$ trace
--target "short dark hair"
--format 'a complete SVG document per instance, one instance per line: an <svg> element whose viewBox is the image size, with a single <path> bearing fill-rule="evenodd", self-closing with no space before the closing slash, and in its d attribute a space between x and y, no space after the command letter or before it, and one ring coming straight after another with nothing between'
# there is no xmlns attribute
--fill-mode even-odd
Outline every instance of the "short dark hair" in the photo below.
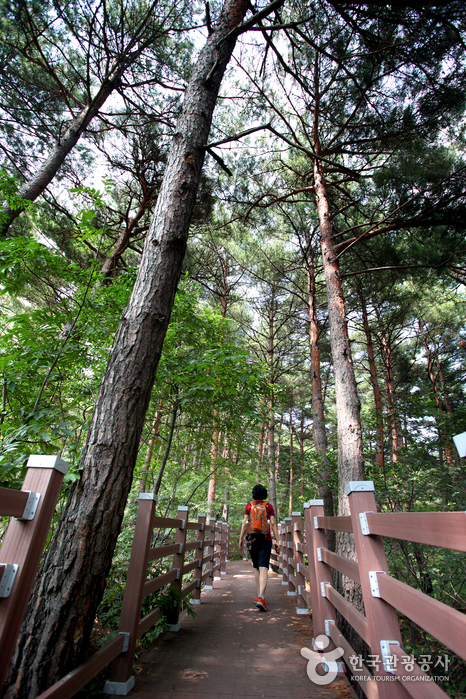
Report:
<svg viewBox="0 0 466 699"><path fill-rule="evenodd" d="M256 484L253 488L252 492L252 496L254 500L262 500L266 499L267 495L267 490L264 486L260 484Z"/></svg>

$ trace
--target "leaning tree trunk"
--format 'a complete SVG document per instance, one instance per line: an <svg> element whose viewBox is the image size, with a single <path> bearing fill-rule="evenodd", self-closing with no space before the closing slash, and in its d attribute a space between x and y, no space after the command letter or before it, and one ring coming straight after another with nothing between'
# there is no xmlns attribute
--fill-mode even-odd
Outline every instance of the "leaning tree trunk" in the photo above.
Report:
<svg viewBox="0 0 466 699"><path fill-rule="evenodd" d="M96 95L81 111L72 121L70 125L59 141L51 150L45 161L30 180L21 187L18 194L21 198L27 201L34 201L39 197L54 178L68 155L76 145L91 121L98 113L110 95L120 83L121 78L128 66L135 61L140 52L140 50L129 58L116 62L107 76L103 81ZM4 209L5 218L0 228L0 235L4 236L15 219L25 210L26 206L20 206L14 209L8 207Z"/></svg>
<svg viewBox="0 0 466 699"><path fill-rule="evenodd" d="M152 222L147 236L136 282L129 304L123 316L100 390L81 459L82 477L73 489L51 545L28 609L9 682L8 697L32 699L78 663L83 657L109 572L135 465L140 437L173 304L187 242L188 229L200 178L208 135L221 81L236 41L235 29L241 22L248 8L248 0L226 0L217 24L201 52L186 91L182 110L173 139L163 180Z"/></svg>

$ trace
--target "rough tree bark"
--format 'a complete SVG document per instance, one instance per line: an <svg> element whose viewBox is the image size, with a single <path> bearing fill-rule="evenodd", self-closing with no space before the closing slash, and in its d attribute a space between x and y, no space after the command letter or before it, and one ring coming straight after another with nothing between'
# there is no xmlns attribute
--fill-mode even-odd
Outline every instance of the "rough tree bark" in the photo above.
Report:
<svg viewBox="0 0 466 699"><path fill-rule="evenodd" d="M359 401L349 338L341 274L335 247L335 240L322 162L319 158L321 151L319 132L319 83L318 64L316 59L315 85L315 106L313 130L314 145L316 156L313 163L315 195L319 222L322 254L328 302L330 340L335 378L338 444L339 503L338 515L348 515L350 511L348 499L345 492L346 482L364 480L364 464ZM353 535L342 532L337 535L337 553L355 561L356 555ZM342 576L340 586L346 598L361 609L362 603L360 592L354 581Z"/></svg>
<svg viewBox="0 0 466 699"><path fill-rule="evenodd" d="M268 458L269 480L268 499L273 505L277 521L279 517L278 513L276 493L276 485L275 466L276 462L275 447L275 406L273 390L274 388L274 337L275 290L272 285L272 289L269 312L269 325L268 329L269 333L268 339L267 358L267 363L269 371L269 379L271 388L271 392L269 402L269 420L267 432L268 446Z"/></svg>
<svg viewBox="0 0 466 699"><path fill-rule="evenodd" d="M9 680L7 698L32 699L78 663L83 657L105 585L122 520L136 460L140 437L173 304L187 242L188 229L200 178L209 131L221 81L236 41L236 28L242 21L248 7L248 0L226 0L217 23L200 54L186 91L182 111L178 121L152 222L146 239L138 275L130 301L121 321L111 356L102 382L81 460L82 478L73 489L58 526L29 606Z"/></svg>
<svg viewBox="0 0 466 699"><path fill-rule="evenodd" d="M292 517L293 507L293 496L294 482L293 459L293 431L292 412L292 408L290 404L289 416L290 420L290 450L289 473L289 508L288 516Z"/></svg>
<svg viewBox="0 0 466 699"><path fill-rule="evenodd" d="M320 460L319 471L318 495L324 502L324 516L334 516L333 494L330 484L331 473L330 464L327 454L328 445L325 425L324 402L322 391L321 372L320 368L319 331L316 300L316 286L314 256L311 245L311 240L308 230L306 236L306 257L305 262L307 281L308 313L309 323L309 339L311 370L312 404L313 416L313 441ZM335 551L335 532L328 530L327 535L328 546L331 551Z"/></svg>

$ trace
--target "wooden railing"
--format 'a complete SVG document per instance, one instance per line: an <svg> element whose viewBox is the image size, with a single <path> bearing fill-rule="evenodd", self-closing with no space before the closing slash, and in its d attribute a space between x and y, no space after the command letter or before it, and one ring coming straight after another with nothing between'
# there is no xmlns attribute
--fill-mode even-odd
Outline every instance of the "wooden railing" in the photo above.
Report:
<svg viewBox="0 0 466 699"><path fill-rule="evenodd" d="M140 493L139 505L117 638L109 642L88 660L40 695L37 699L70 699L106 666L110 665L110 678L105 685L103 693L126 696L134 685L133 664L136 641L166 614L170 630L176 631L180 628L179 617L180 610L179 595L174 595L174 607L169 610L157 608L140 619L143 598L167 585L185 595L192 594L192 603L200 604L201 588L212 589L214 580L225 574L225 567L229 526L225 523L219 523L203 514L198 515L198 522L188 522L189 507L179 506L177 518L158 517L155 513L156 496L151 493ZM174 540L171 544L151 548L154 529L175 531ZM171 561L170 570L147 581L147 565L155 561L166 562L170 557ZM196 532L194 541L186 541L189 530ZM185 555L190 552L195 553L189 562ZM183 587L184 577L189 575L191 579Z"/></svg>
<svg viewBox="0 0 466 699"><path fill-rule="evenodd" d="M225 567L229 552L229 525L200 513L196 522L188 522L188 507L179 507L177 518L158 517L155 512L156 498L152 493L141 493L139 497L138 511L117 637L107 643L85 662L40 695L37 699L70 699L100 672L110 664L110 678L103 689L106 694L126 695L134 685L132 670L136 641L165 615L172 631L179 630L180 598L190 594L192 604L201 604L201 588L212 589L214 580L220 580L226 573ZM0 488L0 515L22 518L11 521L6 532L0 554L0 686L3 685L32 588L67 464L57 457L30 457L27 475L21 492ZM143 598L168 585L175 591L173 606L170 610L157 608L140 619ZM175 532L172 543L151 547L155 529ZM148 564L158 562L167 571L147 580ZM35 516L30 512L36 502Z"/></svg>
<svg viewBox="0 0 466 699"><path fill-rule="evenodd" d="M12 517L5 533L0 551L0 688L3 686L37 572L64 477L69 466L60 457L31 455L28 460L26 476L21 491L7 488L0 488L0 516Z"/></svg>
<svg viewBox="0 0 466 699"><path fill-rule="evenodd" d="M350 668L359 667L354 675L368 699L405 699L412 696L421 699L447 699L446 695L403 648L397 613L402 613L466 661L466 615L405 584L389 575L382 536L466 552L466 512L402 513L377 513L373 482L350 482L346 488L352 514L342 517L324 517L323 500L314 500L304 504L304 520L298 512L278 525L281 550L276 560L287 594L297 598L297 613L304 614L311 608L315 639L323 633L333 642L325 648L314 645L314 650L328 652L336 647L345 652L342 657ZM337 626L337 610L371 649L372 658L379 658L370 672L350 645ZM332 568L361 585L365 614L357 609L332 587ZM328 550L326 530L352 532L358 561L349 560ZM308 565L303 561L306 554Z"/></svg>

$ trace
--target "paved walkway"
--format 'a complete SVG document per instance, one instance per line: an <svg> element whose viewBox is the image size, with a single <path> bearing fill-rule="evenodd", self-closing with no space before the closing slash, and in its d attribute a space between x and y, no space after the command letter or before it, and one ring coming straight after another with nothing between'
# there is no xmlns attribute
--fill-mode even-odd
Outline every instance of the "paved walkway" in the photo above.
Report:
<svg viewBox="0 0 466 699"><path fill-rule="evenodd" d="M135 699L233 699L239 697L250 699L265 697L288 699L312 699L316 698L341 699L355 696L344 676L340 676L328 686L316 686L308 678L306 672L307 660L300 655L300 649L304 646L311 648L312 631L309 617L295 615L296 600L288 596L277 575L270 573L266 597L269 613L260 613L252 602L256 594L253 571L250 562L228 562L226 578L214 582L214 590L203 591L201 605L195 607L197 615L194 619L183 613L181 619L181 630L177 633L165 633L138 661L135 688L128 694Z"/></svg>

